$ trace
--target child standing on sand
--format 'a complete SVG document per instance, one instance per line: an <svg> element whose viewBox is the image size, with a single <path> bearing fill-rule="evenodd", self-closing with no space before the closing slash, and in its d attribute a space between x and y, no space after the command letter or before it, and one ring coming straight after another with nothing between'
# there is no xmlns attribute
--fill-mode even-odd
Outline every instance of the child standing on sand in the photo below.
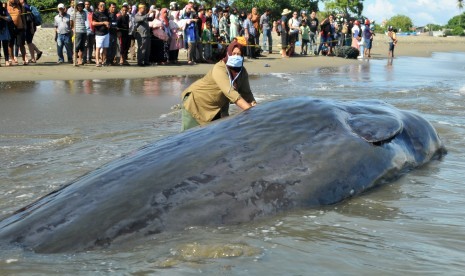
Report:
<svg viewBox="0 0 465 276"><path fill-rule="evenodd" d="M212 57L212 43L213 41L211 27L211 22L209 21L208 20L205 24L205 29L204 27L202 35L203 53L203 58L209 63L211 63Z"/></svg>
<svg viewBox="0 0 465 276"><path fill-rule="evenodd" d="M310 29L308 25L307 27L306 21L302 21L302 26L300 26L300 30L299 32L301 35L301 40L302 38L301 45L301 55L307 55L308 45L310 41Z"/></svg>

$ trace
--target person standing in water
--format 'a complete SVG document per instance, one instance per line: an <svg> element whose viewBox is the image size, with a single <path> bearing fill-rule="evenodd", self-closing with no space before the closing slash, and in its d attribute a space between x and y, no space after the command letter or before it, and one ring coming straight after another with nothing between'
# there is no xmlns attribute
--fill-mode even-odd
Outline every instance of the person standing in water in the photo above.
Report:
<svg viewBox="0 0 465 276"><path fill-rule="evenodd" d="M213 121L229 115L228 111L230 103L234 103L243 110L246 110L257 104L250 88L249 79L247 71L243 65L245 47L235 40L228 45L226 57L216 63L212 69L202 78L196 81L183 91L182 96L182 131L200 125L205 125Z"/></svg>

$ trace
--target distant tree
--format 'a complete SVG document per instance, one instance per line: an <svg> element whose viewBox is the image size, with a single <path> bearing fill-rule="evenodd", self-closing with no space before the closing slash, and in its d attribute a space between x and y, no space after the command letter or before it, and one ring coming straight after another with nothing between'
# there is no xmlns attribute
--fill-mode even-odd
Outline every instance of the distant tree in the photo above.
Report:
<svg viewBox="0 0 465 276"><path fill-rule="evenodd" d="M363 5L363 0L327 0L325 3L325 9L330 12L344 14L349 17L353 16L360 17L362 14L364 6Z"/></svg>
<svg viewBox="0 0 465 276"><path fill-rule="evenodd" d="M239 10L243 10L250 11L252 7L257 7L257 9L261 12L262 12L267 8L271 9L273 14L274 14L278 13L281 8L282 3L281 2L283 1L264 0L260 0L256 1L252 0L243 0L239 1L234 1L231 5L231 6L235 7Z"/></svg>
<svg viewBox="0 0 465 276"><path fill-rule="evenodd" d="M36 6L39 10L52 9L56 8L59 2L60 1L54 0L29 0L28 3L33 6Z"/></svg>
<svg viewBox="0 0 465 276"><path fill-rule="evenodd" d="M387 26L392 26L397 29L403 31L410 31L413 26L412 20L407 16L403 15L398 15L391 17L387 22Z"/></svg>
<svg viewBox="0 0 465 276"><path fill-rule="evenodd" d="M380 24L375 23L374 25L375 27L374 32L376 33L380 33L382 34L386 32L386 28L381 26Z"/></svg>
<svg viewBox="0 0 465 276"><path fill-rule="evenodd" d="M235 7L240 10L251 10L252 7L257 7L261 14L265 9L269 8L271 10L273 19L276 19L281 17L282 10L286 8L295 11L299 11L299 12L303 10L308 11L318 11L318 6L319 0L237 0L230 2L230 6Z"/></svg>
<svg viewBox="0 0 465 276"><path fill-rule="evenodd" d="M447 28L452 29L453 29L458 26L463 27L461 28L465 29L465 13L462 13L462 14L452 17L448 22L446 26Z"/></svg>
<svg viewBox="0 0 465 276"><path fill-rule="evenodd" d="M452 30L452 32L451 30L452 35L457 36L463 36L465 35L464 32L464 28L463 28L460 26L455 26Z"/></svg>
<svg viewBox="0 0 465 276"><path fill-rule="evenodd" d="M429 31L439 31L443 29L444 27L440 25L436 24L427 24L426 27Z"/></svg>

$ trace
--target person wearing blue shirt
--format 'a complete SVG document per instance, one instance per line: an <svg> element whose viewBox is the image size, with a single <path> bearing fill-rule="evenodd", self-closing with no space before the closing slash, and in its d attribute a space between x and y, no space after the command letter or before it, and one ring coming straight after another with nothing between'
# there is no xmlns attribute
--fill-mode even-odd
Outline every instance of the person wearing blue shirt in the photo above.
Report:
<svg viewBox="0 0 465 276"><path fill-rule="evenodd" d="M257 35L257 31L254 26L251 20L252 16L252 12L247 12L247 17L244 22L243 25L244 31L244 35L247 41L247 55L250 60L252 58L257 59L257 58L255 54L255 36Z"/></svg>

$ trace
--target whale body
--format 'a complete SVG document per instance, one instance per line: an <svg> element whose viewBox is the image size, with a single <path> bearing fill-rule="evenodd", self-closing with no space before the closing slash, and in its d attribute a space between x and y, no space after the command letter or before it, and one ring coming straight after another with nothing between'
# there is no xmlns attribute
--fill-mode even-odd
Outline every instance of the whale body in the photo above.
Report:
<svg viewBox="0 0 465 276"><path fill-rule="evenodd" d="M186 227L236 224L269 216L287 210L333 204L357 195L373 187L391 182L407 172L445 154L446 150L433 126L418 114L400 110L379 100L343 102L300 97L265 103L231 117L157 141L85 175L36 201L0 221L0 244L14 244L33 251L46 253L83 251L112 245L135 235L143 237L166 231L182 230Z"/></svg>

